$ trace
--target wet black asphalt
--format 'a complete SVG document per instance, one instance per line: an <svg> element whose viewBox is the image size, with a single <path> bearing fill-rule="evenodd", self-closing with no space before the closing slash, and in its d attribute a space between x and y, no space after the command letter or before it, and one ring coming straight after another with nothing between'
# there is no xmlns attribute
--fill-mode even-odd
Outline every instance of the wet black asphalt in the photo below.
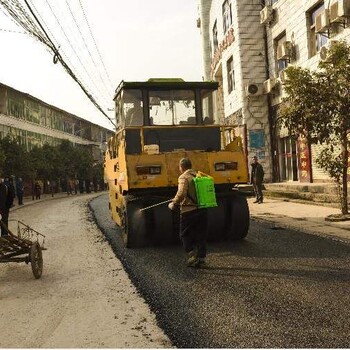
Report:
<svg viewBox="0 0 350 350"><path fill-rule="evenodd" d="M275 225L252 221L249 234L245 241L233 243L209 243L208 268L199 270L185 267L185 256L180 245L164 247L135 249L126 249L122 246L118 228L110 218L107 195L102 195L90 202L90 207L101 230L109 241L116 255L122 262L131 279L156 315L158 323L176 347L187 348L350 348L350 245L326 238L280 228Z"/></svg>

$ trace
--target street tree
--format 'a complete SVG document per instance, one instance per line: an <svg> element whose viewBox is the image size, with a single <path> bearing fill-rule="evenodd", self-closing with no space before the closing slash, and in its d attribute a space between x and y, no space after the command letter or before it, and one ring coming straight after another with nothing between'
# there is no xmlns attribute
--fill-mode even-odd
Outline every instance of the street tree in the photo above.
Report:
<svg viewBox="0 0 350 350"><path fill-rule="evenodd" d="M6 156L4 151L1 147L0 150L0 176L3 172Z"/></svg>
<svg viewBox="0 0 350 350"><path fill-rule="evenodd" d="M350 47L344 40L330 46L325 59L320 61L317 70L313 71L301 67L291 66L286 69L287 78L284 86L287 96L283 100L279 114L282 126L288 128L290 134L296 137L304 135L308 141L309 148L313 144L321 144L322 150L316 159L317 164L335 181L339 189L342 215L348 214L348 203L347 199L348 189L347 181L349 144L350 118Z"/></svg>
<svg viewBox="0 0 350 350"><path fill-rule="evenodd" d="M24 177L28 175L30 166L30 162L28 158L25 146L21 144L19 139L7 136L0 140L0 161L1 165L4 175L8 176L15 175Z"/></svg>
<svg viewBox="0 0 350 350"><path fill-rule="evenodd" d="M82 179L91 178L92 176L92 170L94 163L94 161L91 153L89 149L85 146L79 146L75 148L74 155L74 161L75 171L77 178Z"/></svg>

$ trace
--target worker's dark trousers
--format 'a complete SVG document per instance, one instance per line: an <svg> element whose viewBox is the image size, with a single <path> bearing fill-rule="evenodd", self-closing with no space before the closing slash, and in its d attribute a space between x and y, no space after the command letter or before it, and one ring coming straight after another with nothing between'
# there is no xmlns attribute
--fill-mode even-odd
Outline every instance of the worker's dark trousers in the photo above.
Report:
<svg viewBox="0 0 350 350"><path fill-rule="evenodd" d="M260 202L263 202L263 196L262 187L262 183L260 182L256 182L258 183L253 183L253 186L256 197L256 200Z"/></svg>
<svg viewBox="0 0 350 350"><path fill-rule="evenodd" d="M199 209L181 214L180 219L180 238L184 247L185 251L188 253L193 250L197 249L197 256L200 258L205 258L207 250L206 248L207 234L207 209Z"/></svg>
<svg viewBox="0 0 350 350"><path fill-rule="evenodd" d="M6 228L8 227L8 223L9 211L7 210L5 211L3 211L2 217L1 221L5 224ZM1 225L0 229L1 227L1 236L9 235L8 234L8 233Z"/></svg>

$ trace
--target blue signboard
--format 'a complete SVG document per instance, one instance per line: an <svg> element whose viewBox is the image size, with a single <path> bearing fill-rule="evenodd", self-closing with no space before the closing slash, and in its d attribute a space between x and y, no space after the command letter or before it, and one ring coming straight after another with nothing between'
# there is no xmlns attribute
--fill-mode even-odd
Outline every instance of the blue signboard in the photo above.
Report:
<svg viewBox="0 0 350 350"><path fill-rule="evenodd" d="M258 129L260 130L250 130L249 133L249 144L251 149L260 149L265 147L265 135L264 130Z"/></svg>

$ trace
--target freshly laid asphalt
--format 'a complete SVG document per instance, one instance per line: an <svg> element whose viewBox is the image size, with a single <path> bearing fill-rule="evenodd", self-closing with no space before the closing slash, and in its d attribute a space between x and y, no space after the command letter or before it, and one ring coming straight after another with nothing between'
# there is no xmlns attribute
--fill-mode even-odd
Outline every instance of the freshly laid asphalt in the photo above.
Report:
<svg viewBox="0 0 350 350"><path fill-rule="evenodd" d="M261 205L253 203L253 199L248 199L252 219L248 236L243 242L209 243L208 265L207 269L192 269L185 266L185 256L180 245L164 247L136 249L126 249L122 247L118 228L110 218L107 195L102 195L89 203L96 221L137 288L155 313L160 326L170 338L174 346L184 348L256 348L328 348L350 348L350 295L349 291L350 273L350 226L346 223L325 223L324 216L340 212L336 209L268 199Z"/></svg>

